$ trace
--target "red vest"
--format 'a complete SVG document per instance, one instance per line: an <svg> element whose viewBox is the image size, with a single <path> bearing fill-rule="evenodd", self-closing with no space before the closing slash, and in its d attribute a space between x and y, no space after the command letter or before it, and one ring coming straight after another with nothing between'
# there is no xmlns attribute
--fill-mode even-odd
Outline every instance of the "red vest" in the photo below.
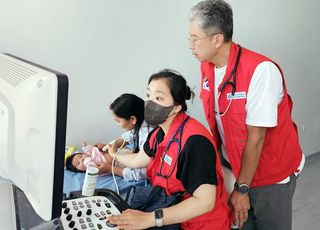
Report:
<svg viewBox="0 0 320 230"><path fill-rule="evenodd" d="M167 195L180 191L185 191L181 181L176 178L177 167L173 170L172 176L166 179L156 175L156 173L160 171L160 166L163 154L166 148L167 144L170 140L175 132L187 117L186 113L180 113L173 121L167 134L159 145L157 142L157 149L155 158L150 157L150 164L147 169L146 175L153 184L165 188ZM222 172L222 168L217 151L216 152L216 172L218 181L218 185L216 187L216 199L214 208L209 212L180 224L183 229L188 229L188 223L207 221L216 222L214 221L224 222L228 221L231 212L226 202L228 197L224 187L224 181ZM204 136L211 141L216 150L216 146L211 134L206 128L193 118L189 118L189 119L184 126L181 139L181 152L187 140L190 136L198 134ZM174 166L175 161L177 158L178 145L176 142L172 142L169 147L166 154L171 158L171 166L164 159L161 173L168 176L171 172ZM149 140L150 148L151 150L153 148L156 137L157 129L151 136ZM187 199L192 195L186 194L183 200ZM174 138L179 139L179 133ZM213 225L210 229L214 229Z"/></svg>
<svg viewBox="0 0 320 230"><path fill-rule="evenodd" d="M276 64L282 75L284 88L284 97L282 101L278 106L278 118L276 127L268 128L258 168L251 184L252 187L263 186L273 184L283 180L296 171L300 163L302 156L302 152L299 143L296 124L291 120L292 102L291 98L287 93L282 71L278 65L271 60L261 55L246 49L242 47L242 51L236 75L236 92L243 92L247 95L250 82L255 69L261 62L270 61ZM225 135L225 144L232 169L236 178L238 178L241 162L242 152L246 143L247 135L245 122L246 114L245 110L246 98L240 99L233 99L227 113L221 119ZM202 81L202 87L206 76L208 80L207 84L210 90L202 88L200 96L202 100L207 120L211 130L216 139L219 135L216 126L215 116L213 112L215 107L214 94L214 64L210 63L201 63ZM229 76L234 67L239 48L235 43L232 43L226 73L218 89L219 90L221 86ZM232 92L232 85L226 85L219 98L219 111L224 112L228 106L227 94ZM233 76L230 81L233 82Z"/></svg>

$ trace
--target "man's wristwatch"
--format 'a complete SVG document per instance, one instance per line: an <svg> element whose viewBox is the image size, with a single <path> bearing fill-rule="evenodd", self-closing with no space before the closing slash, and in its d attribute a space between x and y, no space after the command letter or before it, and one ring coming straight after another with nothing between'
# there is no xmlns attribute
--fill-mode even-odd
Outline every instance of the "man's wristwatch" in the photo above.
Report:
<svg viewBox="0 0 320 230"><path fill-rule="evenodd" d="M162 209L158 209L156 210L155 211L155 218L157 226L158 227L164 226L163 225L163 213Z"/></svg>
<svg viewBox="0 0 320 230"><path fill-rule="evenodd" d="M238 185L237 180L234 185L234 190L237 190L240 194L245 195L249 193L249 186L245 183L239 184Z"/></svg>

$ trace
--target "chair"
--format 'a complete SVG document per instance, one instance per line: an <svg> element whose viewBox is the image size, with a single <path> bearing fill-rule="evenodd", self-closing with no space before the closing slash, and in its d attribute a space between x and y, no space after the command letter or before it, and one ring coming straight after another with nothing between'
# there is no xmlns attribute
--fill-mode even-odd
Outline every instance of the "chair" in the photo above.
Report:
<svg viewBox="0 0 320 230"><path fill-rule="evenodd" d="M225 166L222 166L224 178L224 182L226 191L228 194L229 195L231 194L234 189L234 184L236 180L232 171L232 170Z"/></svg>

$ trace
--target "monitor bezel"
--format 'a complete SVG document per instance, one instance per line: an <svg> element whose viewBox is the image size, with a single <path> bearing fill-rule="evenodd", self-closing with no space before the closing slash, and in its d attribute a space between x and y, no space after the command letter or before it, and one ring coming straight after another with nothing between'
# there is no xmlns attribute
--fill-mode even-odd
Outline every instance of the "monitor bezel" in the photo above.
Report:
<svg viewBox="0 0 320 230"><path fill-rule="evenodd" d="M53 182L52 189L53 187L52 197L52 201L51 220L57 218L61 216L61 205L63 198L63 191L64 169L64 158L66 138L67 122L68 93L68 89L69 85L68 77L64 74L35 63L16 56L8 53L2 53L5 55L41 69L49 72L55 75L57 79L57 97L56 120L55 143L54 171L53 176Z"/></svg>

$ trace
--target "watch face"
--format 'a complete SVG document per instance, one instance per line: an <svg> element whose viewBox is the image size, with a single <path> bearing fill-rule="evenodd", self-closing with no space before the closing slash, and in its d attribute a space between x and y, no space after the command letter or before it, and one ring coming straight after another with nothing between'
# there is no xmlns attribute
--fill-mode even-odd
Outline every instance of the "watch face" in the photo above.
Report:
<svg viewBox="0 0 320 230"><path fill-rule="evenodd" d="M245 185L240 185L239 189L237 190L242 194L247 194L249 192L249 188Z"/></svg>
<svg viewBox="0 0 320 230"><path fill-rule="evenodd" d="M164 216L163 215L162 209L157 209L159 210L155 210L155 217L156 219L160 219Z"/></svg>

